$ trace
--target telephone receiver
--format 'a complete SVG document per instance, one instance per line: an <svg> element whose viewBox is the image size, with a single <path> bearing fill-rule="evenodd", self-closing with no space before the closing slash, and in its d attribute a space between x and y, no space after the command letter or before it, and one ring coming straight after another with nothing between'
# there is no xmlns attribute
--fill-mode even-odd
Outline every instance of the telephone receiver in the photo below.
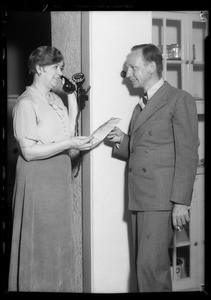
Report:
<svg viewBox="0 0 211 300"><path fill-rule="evenodd" d="M87 94L89 91L91 87L90 86L85 90L82 85L85 81L85 75L82 73L77 73L72 76L72 80L76 83L75 84L70 81L69 79L62 75L61 78L62 79L66 80L65 81L62 88L63 89L65 93L70 94L74 92L76 89L77 95L77 100L79 107L80 112L85 106L85 101L89 100L88 99L88 95Z"/></svg>

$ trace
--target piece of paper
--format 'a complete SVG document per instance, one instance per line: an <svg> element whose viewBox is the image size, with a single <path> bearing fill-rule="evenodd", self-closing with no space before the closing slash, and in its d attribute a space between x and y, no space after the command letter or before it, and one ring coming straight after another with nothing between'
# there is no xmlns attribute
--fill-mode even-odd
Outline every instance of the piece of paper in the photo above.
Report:
<svg viewBox="0 0 211 300"><path fill-rule="evenodd" d="M93 137L92 142L92 147L95 146L104 140L105 138L109 133L121 120L122 119L118 118L113 117L106 122L97 128L90 136Z"/></svg>

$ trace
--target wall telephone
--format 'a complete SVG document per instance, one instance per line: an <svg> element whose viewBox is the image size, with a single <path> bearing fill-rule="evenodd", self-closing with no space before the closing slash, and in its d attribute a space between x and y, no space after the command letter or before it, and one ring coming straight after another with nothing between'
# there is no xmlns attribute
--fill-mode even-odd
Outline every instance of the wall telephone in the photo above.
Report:
<svg viewBox="0 0 211 300"><path fill-rule="evenodd" d="M85 108L85 101L89 100L88 99L88 95L87 94L89 91L91 87L90 86L85 90L82 86L85 81L85 75L82 73L77 73L72 76L72 80L76 83L76 88L75 85L69 79L62 75L61 78L62 80L62 77L65 81L63 87L62 87L63 89L67 94L72 93L76 90L77 96L77 100L79 108L79 112L80 111Z"/></svg>
<svg viewBox="0 0 211 300"><path fill-rule="evenodd" d="M79 134L79 119L81 111L84 109L85 105L85 101L89 100L88 99L88 95L87 94L89 91L91 87L90 86L85 90L82 86L85 81L85 75L82 73L77 73L72 76L72 80L76 83L76 85L69 80L69 79L62 75L60 79L64 79L64 83L62 89L63 89L65 93L70 94L74 92L76 89L77 97L77 101L79 109L78 113L76 117L76 127L75 125L76 136L80 135ZM82 160L82 156L80 152L79 159L79 161L77 170L75 175L74 176L75 179L78 176Z"/></svg>

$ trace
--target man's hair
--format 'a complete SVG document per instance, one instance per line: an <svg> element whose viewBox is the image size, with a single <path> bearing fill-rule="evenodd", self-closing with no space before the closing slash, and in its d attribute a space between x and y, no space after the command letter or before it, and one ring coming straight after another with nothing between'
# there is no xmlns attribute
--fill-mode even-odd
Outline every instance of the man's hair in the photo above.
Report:
<svg viewBox="0 0 211 300"><path fill-rule="evenodd" d="M152 62L153 60L156 64L157 69L157 73L159 77L160 78L161 78L163 69L163 59L162 54L158 48L154 44L150 44L150 43L148 44L144 44L136 45L131 48L131 51L140 50L141 48L144 59L148 62Z"/></svg>
<svg viewBox="0 0 211 300"><path fill-rule="evenodd" d="M28 64L29 70L29 74L35 74L36 72L36 67L37 65L42 66L47 66L55 64L60 62L64 60L62 53L56 48L55 47L47 46L40 46L31 53L29 57Z"/></svg>

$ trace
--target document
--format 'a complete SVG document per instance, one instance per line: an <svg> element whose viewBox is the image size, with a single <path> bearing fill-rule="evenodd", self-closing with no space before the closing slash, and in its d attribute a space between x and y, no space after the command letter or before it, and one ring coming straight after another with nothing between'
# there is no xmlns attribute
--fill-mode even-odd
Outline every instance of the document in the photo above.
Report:
<svg viewBox="0 0 211 300"><path fill-rule="evenodd" d="M106 122L97 128L90 136L93 137L92 141L92 147L96 146L98 144L104 140L105 138L109 133L121 120L122 119L118 118L113 117Z"/></svg>

